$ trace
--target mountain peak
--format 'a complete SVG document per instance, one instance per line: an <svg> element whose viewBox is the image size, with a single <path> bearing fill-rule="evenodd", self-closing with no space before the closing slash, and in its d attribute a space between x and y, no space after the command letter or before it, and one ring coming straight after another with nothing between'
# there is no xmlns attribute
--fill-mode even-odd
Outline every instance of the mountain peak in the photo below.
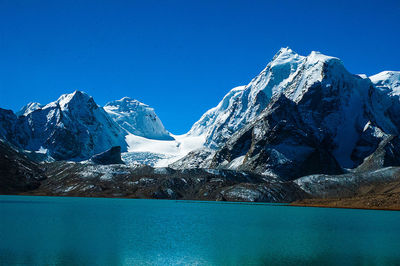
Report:
<svg viewBox="0 0 400 266"><path fill-rule="evenodd" d="M107 103L104 107L104 110L126 131L134 135L152 139L169 140L173 139L168 131L164 127L161 121L156 114L153 108L149 106L134 99L128 97L124 97L124 98Z"/></svg>
<svg viewBox="0 0 400 266"><path fill-rule="evenodd" d="M341 63L341 61L339 58L325 55L320 52L316 51L312 51L307 57L307 62L310 64L312 64L320 62L328 62L333 61Z"/></svg>
<svg viewBox="0 0 400 266"><path fill-rule="evenodd" d="M396 80L394 79L400 80L400 71L383 71L379 73L369 77L373 83L374 82L380 80Z"/></svg>
<svg viewBox="0 0 400 266"><path fill-rule="evenodd" d="M272 67L278 65L286 64L293 61L297 61L305 57L301 56L292 50L288 47L285 48L281 48L275 55L269 65L270 66Z"/></svg>
<svg viewBox="0 0 400 266"><path fill-rule="evenodd" d="M391 91L390 95L400 95L400 71L384 71L369 77L372 82L377 88L382 89L388 89Z"/></svg>
<svg viewBox="0 0 400 266"><path fill-rule="evenodd" d="M53 107L59 105L62 110L64 110L68 108L71 104L81 106L86 105L89 103L90 106L97 106L94 101L93 98L84 92L82 91L76 90L73 92L68 94L64 94L60 96L57 100L46 105L44 108Z"/></svg>
<svg viewBox="0 0 400 266"><path fill-rule="evenodd" d="M34 111L43 107L44 106L37 102L31 102L29 103L23 107L17 112L16 113L17 116L21 116L21 115L25 116Z"/></svg>
<svg viewBox="0 0 400 266"><path fill-rule="evenodd" d="M122 99L109 102L104 106L108 108L109 109L118 109L123 112L129 112L140 109L145 108L150 109L154 109L149 106L135 99L133 99L129 97L123 97Z"/></svg>
<svg viewBox="0 0 400 266"><path fill-rule="evenodd" d="M288 47L282 47L282 49L281 47L275 55L274 58L275 58L283 54L290 54L294 53L293 50L292 50Z"/></svg>

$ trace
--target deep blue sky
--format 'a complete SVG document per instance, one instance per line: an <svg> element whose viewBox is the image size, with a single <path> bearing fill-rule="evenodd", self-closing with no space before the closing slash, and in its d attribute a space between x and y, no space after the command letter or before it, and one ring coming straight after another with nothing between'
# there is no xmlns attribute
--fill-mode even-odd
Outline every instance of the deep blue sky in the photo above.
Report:
<svg viewBox="0 0 400 266"><path fill-rule="evenodd" d="M101 105L124 96L130 96L154 107L167 129L174 133L185 133L206 110L216 105L232 87L246 84L263 69L280 47L288 46L297 52L306 56L312 49L341 58L348 70L354 73L365 73L369 75L385 70L400 70L400 1L245 1L115 1L78 1L0 0L0 107L16 110L30 101L45 103L55 100L62 94L71 92L76 89L82 90L93 96L96 102Z"/></svg>

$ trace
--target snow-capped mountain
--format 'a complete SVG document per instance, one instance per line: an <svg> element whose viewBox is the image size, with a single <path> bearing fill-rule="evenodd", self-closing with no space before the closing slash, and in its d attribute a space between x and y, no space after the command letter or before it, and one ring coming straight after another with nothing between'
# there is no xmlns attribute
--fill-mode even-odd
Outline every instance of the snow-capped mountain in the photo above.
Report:
<svg viewBox="0 0 400 266"><path fill-rule="evenodd" d="M173 140L173 138L169 132L165 129L161 121L156 114L153 108L136 100L132 99L128 97L125 97L120 100L113 101L108 103L104 106L104 110L110 115L112 119L120 125L128 133L138 136L151 139L166 140Z"/></svg>
<svg viewBox="0 0 400 266"><path fill-rule="evenodd" d="M215 149L222 146L232 134L257 117L266 107L271 97L285 89L290 79L304 61L305 57L299 55L288 48L281 48L273 59L260 74L255 77L248 85L237 87L228 92L221 102L215 107L206 112L193 126L188 134L191 135L204 135L206 140L205 144L207 147Z"/></svg>
<svg viewBox="0 0 400 266"><path fill-rule="evenodd" d="M369 77L376 87L383 90L390 90L390 94L393 95L400 95L400 71L384 71L382 72L377 74Z"/></svg>
<svg viewBox="0 0 400 266"><path fill-rule="evenodd" d="M289 179L305 174L320 173L338 173L345 168L353 168L361 164L366 157L372 154L383 140L400 133L400 72L386 71L370 77L350 74L339 59L316 52L304 57L287 48L282 48L262 72L247 85L237 87L228 92L218 105L205 113L193 126L187 134L176 136L169 133L151 107L127 97L109 103L103 108L98 106L90 96L79 91L63 95L56 101L43 106L37 103L30 103L19 111L17 116L11 111L0 109L0 137L24 149L36 151L47 149L55 159L67 159L82 160L115 146L122 146L122 157L127 161L149 163L156 166L170 165L175 168L209 167L239 169L278 176L292 174Z"/></svg>
<svg viewBox="0 0 400 266"><path fill-rule="evenodd" d="M25 116L34 111L43 107L44 106L39 103L35 102L31 102L29 103L23 107L17 112L16 113L17 116Z"/></svg>
<svg viewBox="0 0 400 266"><path fill-rule="evenodd" d="M209 158L203 159L205 152L192 153L175 164L181 167L196 165L199 156L203 162L212 160L208 166L248 170L266 174L280 175L292 168L293 178L300 175L305 166L310 169L312 165L325 163L327 169L314 169L317 172L328 171L330 166L334 173L339 167L352 168L360 164L364 158L371 154L382 140L389 135L398 134L400 123L398 116L400 106L396 90L396 72L390 72L372 79L375 85L367 78L349 73L338 58L327 56L314 51L306 57L298 55L288 48L279 51L267 68L248 85L231 90L217 107L210 110L194 125L190 133L195 134L204 134L206 138L205 146L216 149L216 153L209 152ZM280 75L276 74L275 70L280 73L279 69L287 69ZM292 112L285 115L285 108ZM279 77L274 80L270 77ZM254 83L260 84L258 88ZM277 98L271 102L271 98ZM254 101L248 99L259 99Z"/></svg>
<svg viewBox="0 0 400 266"><path fill-rule="evenodd" d="M56 101L50 103L38 109L27 112L17 118L15 114L8 114L14 117L13 125L9 127L8 131L19 139L13 141L18 143L23 148L27 150L36 151L42 149L47 149L52 157L59 160L70 159L80 160L88 158L94 154L102 152L114 146L121 146L123 150L126 150L125 133L108 115L105 111L94 102L93 98L83 92L77 91L70 94L64 94Z"/></svg>

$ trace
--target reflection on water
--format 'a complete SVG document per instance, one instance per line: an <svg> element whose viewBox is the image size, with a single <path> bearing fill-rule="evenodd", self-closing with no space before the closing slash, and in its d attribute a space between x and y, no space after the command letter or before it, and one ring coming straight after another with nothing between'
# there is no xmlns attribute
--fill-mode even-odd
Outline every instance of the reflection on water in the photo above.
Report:
<svg viewBox="0 0 400 266"><path fill-rule="evenodd" d="M337 264L394 264L400 262L400 228L397 224L400 219L400 212L290 207L282 205L229 204L196 202L181 202L157 200L134 200L112 199L0 196L0 264L59 264L64 265L79 264L113 265L152 264L279 264L293 265L306 264ZM29 204L34 202L51 204Z"/></svg>

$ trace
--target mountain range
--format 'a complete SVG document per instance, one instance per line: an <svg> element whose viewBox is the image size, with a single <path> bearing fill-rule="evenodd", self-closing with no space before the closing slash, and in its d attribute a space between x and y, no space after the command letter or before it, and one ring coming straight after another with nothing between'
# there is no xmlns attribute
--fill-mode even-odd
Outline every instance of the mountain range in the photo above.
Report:
<svg viewBox="0 0 400 266"><path fill-rule="evenodd" d="M157 167L179 170L198 168L244 172L289 183L309 175L333 176L344 175L368 165L380 165L367 169L371 171L386 167L400 166L397 156L400 143L397 139L400 131L400 72L385 71L370 77L349 73L340 59L315 52L303 57L288 48L282 48L259 74L246 85L237 87L229 91L218 105L205 113L185 135L174 135L166 130L152 107L127 97L107 103L104 107L97 105L92 97L81 91L63 95L57 100L48 104L30 103L16 113L0 108L0 138L25 153L45 153L50 160L85 161L115 146L120 146L123 160L129 165L146 164ZM373 164L379 156L381 163ZM384 151L386 156L378 155Z"/></svg>

